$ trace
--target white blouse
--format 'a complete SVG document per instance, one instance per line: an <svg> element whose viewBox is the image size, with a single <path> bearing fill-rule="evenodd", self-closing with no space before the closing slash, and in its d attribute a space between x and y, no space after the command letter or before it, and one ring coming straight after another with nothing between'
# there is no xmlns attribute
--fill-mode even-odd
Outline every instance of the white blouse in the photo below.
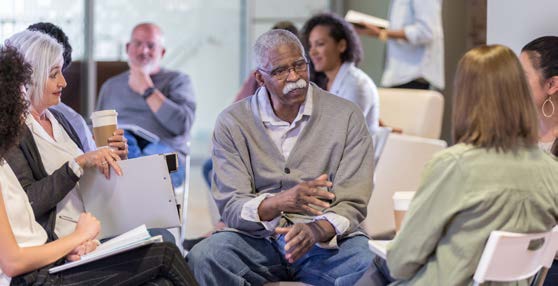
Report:
<svg viewBox="0 0 558 286"><path fill-rule="evenodd" d="M47 239L47 235L45 231L35 220L34 214L27 196L9 165L3 159L0 163L0 187L11 228L17 242L20 247L28 247L42 245L46 243ZM2 273L0 268L0 286L9 285L11 278Z"/></svg>
<svg viewBox="0 0 558 286"><path fill-rule="evenodd" d="M436 88L441 90L445 88L444 57L444 40L442 20L442 0L392 0L389 15L390 30L396 30L403 29L408 41L392 39L387 41L386 58L386 64L382 79L382 86L393 86L400 85L419 78L423 78Z"/></svg>
<svg viewBox="0 0 558 286"><path fill-rule="evenodd" d="M45 110L46 115L52 125L54 139L50 136L40 124L32 116L28 116L26 122L33 135L35 141L45 169L49 175L58 169L67 162L73 162L75 158L83 153L63 128L50 111ZM55 226L55 233L60 237L64 237L72 233L75 229L76 224L59 218L61 216L65 216L77 219L84 210L83 202L77 188L79 188L79 182L57 205L57 210ZM78 177L82 174L73 167L72 169Z"/></svg>
<svg viewBox="0 0 558 286"><path fill-rule="evenodd" d="M379 126L379 110L380 108L378 91L376 86L372 79L363 71L356 67L354 63L350 62L344 62L341 66L333 82L329 91L330 92L340 97L348 100L356 104L362 111L371 134L375 134Z"/></svg>

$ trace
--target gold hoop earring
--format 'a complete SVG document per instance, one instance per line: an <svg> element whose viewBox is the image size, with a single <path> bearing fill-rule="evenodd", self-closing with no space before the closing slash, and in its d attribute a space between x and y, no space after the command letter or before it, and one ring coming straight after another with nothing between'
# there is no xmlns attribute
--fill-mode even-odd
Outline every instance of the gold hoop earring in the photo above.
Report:
<svg viewBox="0 0 558 286"><path fill-rule="evenodd" d="M552 117L555 111L555 107L554 104L550 98L552 98L549 96L544 102L541 108L542 114L547 118L548 118ZM547 103L550 103L551 107L551 111L552 110L550 114L547 114L545 111L545 107Z"/></svg>

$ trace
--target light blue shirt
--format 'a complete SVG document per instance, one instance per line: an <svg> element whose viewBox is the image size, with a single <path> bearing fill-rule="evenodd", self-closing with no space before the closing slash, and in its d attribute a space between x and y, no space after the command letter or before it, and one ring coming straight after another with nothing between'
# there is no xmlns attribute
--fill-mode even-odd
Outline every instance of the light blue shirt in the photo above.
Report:
<svg viewBox="0 0 558 286"><path fill-rule="evenodd" d="M389 30L403 30L408 40L387 40L386 67L382 79L382 86L393 86L407 83L418 78L423 78L436 88L441 90L445 88L444 71L444 52L442 18L441 19L442 0L392 0L389 16Z"/></svg>

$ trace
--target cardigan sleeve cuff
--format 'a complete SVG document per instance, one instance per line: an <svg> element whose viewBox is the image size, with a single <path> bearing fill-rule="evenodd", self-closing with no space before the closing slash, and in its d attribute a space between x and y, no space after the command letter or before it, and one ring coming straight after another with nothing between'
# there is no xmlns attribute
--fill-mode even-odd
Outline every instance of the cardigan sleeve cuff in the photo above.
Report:
<svg viewBox="0 0 558 286"><path fill-rule="evenodd" d="M254 198L246 202L243 206L241 212L241 218L248 221L254 222L258 222L262 224L267 231L273 231L278 225L280 221L281 216L276 217L270 221L261 221L259 216L258 211L259 206L263 200L269 197L273 196L273 194L265 193Z"/></svg>

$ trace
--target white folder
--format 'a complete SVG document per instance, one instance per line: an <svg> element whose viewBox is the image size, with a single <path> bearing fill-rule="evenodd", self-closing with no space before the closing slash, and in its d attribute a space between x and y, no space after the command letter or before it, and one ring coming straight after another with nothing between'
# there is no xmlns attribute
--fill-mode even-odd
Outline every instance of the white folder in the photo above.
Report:
<svg viewBox="0 0 558 286"><path fill-rule="evenodd" d="M144 224L149 228L165 228L176 227L180 225L180 220L172 184L164 155L153 155L143 157L118 161L124 175L118 176L111 168L110 179L107 179L97 168L86 168L80 180L80 193L86 210L98 218L101 223L101 229L100 238L112 237L123 233L139 225Z"/></svg>

